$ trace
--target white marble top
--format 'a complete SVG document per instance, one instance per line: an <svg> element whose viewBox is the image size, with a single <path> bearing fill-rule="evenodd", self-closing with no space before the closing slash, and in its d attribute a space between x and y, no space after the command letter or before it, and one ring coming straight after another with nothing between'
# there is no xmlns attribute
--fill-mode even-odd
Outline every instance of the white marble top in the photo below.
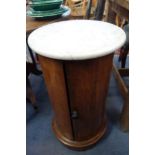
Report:
<svg viewBox="0 0 155 155"><path fill-rule="evenodd" d="M31 49L35 52L43 56L45 56L51 58L65 60L80 60L94 58L103 56L112 53L123 45L126 39L126 35L122 29L112 24L105 22L101 21L89 20L70 20L68 21L64 21L46 25L37 29L31 33L28 39L28 43Z"/></svg>

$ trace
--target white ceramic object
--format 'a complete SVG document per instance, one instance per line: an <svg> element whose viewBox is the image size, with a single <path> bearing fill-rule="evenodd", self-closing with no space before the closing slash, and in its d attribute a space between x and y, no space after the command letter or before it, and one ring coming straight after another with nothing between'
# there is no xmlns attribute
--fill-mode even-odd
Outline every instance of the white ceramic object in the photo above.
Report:
<svg viewBox="0 0 155 155"><path fill-rule="evenodd" d="M120 48L125 42L126 38L125 32L120 28L112 24L105 22L101 21L89 20L71 20L67 21L64 21L46 25L37 29L31 33L28 39L28 43L31 49L35 52L43 56L56 59L67 60L81 60L95 58L103 56L112 53L116 50Z"/></svg>

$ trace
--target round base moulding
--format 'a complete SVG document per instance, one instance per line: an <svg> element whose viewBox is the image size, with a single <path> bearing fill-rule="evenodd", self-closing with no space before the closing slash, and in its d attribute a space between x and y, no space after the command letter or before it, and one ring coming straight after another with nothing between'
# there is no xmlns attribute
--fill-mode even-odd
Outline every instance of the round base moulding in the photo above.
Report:
<svg viewBox="0 0 155 155"><path fill-rule="evenodd" d="M77 141L71 140L64 136L62 132L59 129L56 124L56 122L54 119L52 123L52 128L58 140L63 144L71 149L80 151L88 149L92 146L96 144L106 133L107 129L107 120L105 124L103 124L99 131L96 134L96 135L86 140L81 141Z"/></svg>

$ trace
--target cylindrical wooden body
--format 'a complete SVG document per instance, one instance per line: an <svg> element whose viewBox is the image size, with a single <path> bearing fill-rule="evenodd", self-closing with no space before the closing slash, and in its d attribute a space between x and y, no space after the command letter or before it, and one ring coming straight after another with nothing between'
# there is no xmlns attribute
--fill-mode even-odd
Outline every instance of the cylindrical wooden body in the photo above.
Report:
<svg viewBox="0 0 155 155"><path fill-rule="evenodd" d="M113 53L105 56L98 58L86 60L77 60L73 61L69 60L58 60L45 57L39 55L39 61L40 61L44 76L49 95L55 114L55 116L52 124L53 130L57 138L64 144L69 147L74 149L81 150L85 149L94 144L105 134L106 128L105 102L105 101L108 90L108 87L112 65Z"/></svg>

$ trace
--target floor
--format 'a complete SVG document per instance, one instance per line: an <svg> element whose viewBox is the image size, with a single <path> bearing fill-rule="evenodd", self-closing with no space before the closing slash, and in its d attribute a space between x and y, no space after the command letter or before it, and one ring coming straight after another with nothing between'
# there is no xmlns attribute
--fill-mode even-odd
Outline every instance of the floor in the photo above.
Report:
<svg viewBox="0 0 155 155"><path fill-rule="evenodd" d="M129 155L129 134L121 131L118 120L122 109L123 101L121 97L115 80L112 74L111 78L109 88L108 96L106 101L107 109L107 113L109 120L108 131L105 137L94 147L88 150L84 151L74 151L67 148L58 141L53 133L51 129L51 120L53 116L53 112L48 96L46 88L44 82L43 76L39 76L31 75L30 80L32 84L33 90L35 92L38 106L39 106L39 111L35 112L30 103L27 103L26 116L26 121L27 127L26 136L27 142L26 140L27 155ZM118 64L118 56L115 56L114 60L117 66ZM128 79L125 79L127 84L129 83Z"/></svg>

